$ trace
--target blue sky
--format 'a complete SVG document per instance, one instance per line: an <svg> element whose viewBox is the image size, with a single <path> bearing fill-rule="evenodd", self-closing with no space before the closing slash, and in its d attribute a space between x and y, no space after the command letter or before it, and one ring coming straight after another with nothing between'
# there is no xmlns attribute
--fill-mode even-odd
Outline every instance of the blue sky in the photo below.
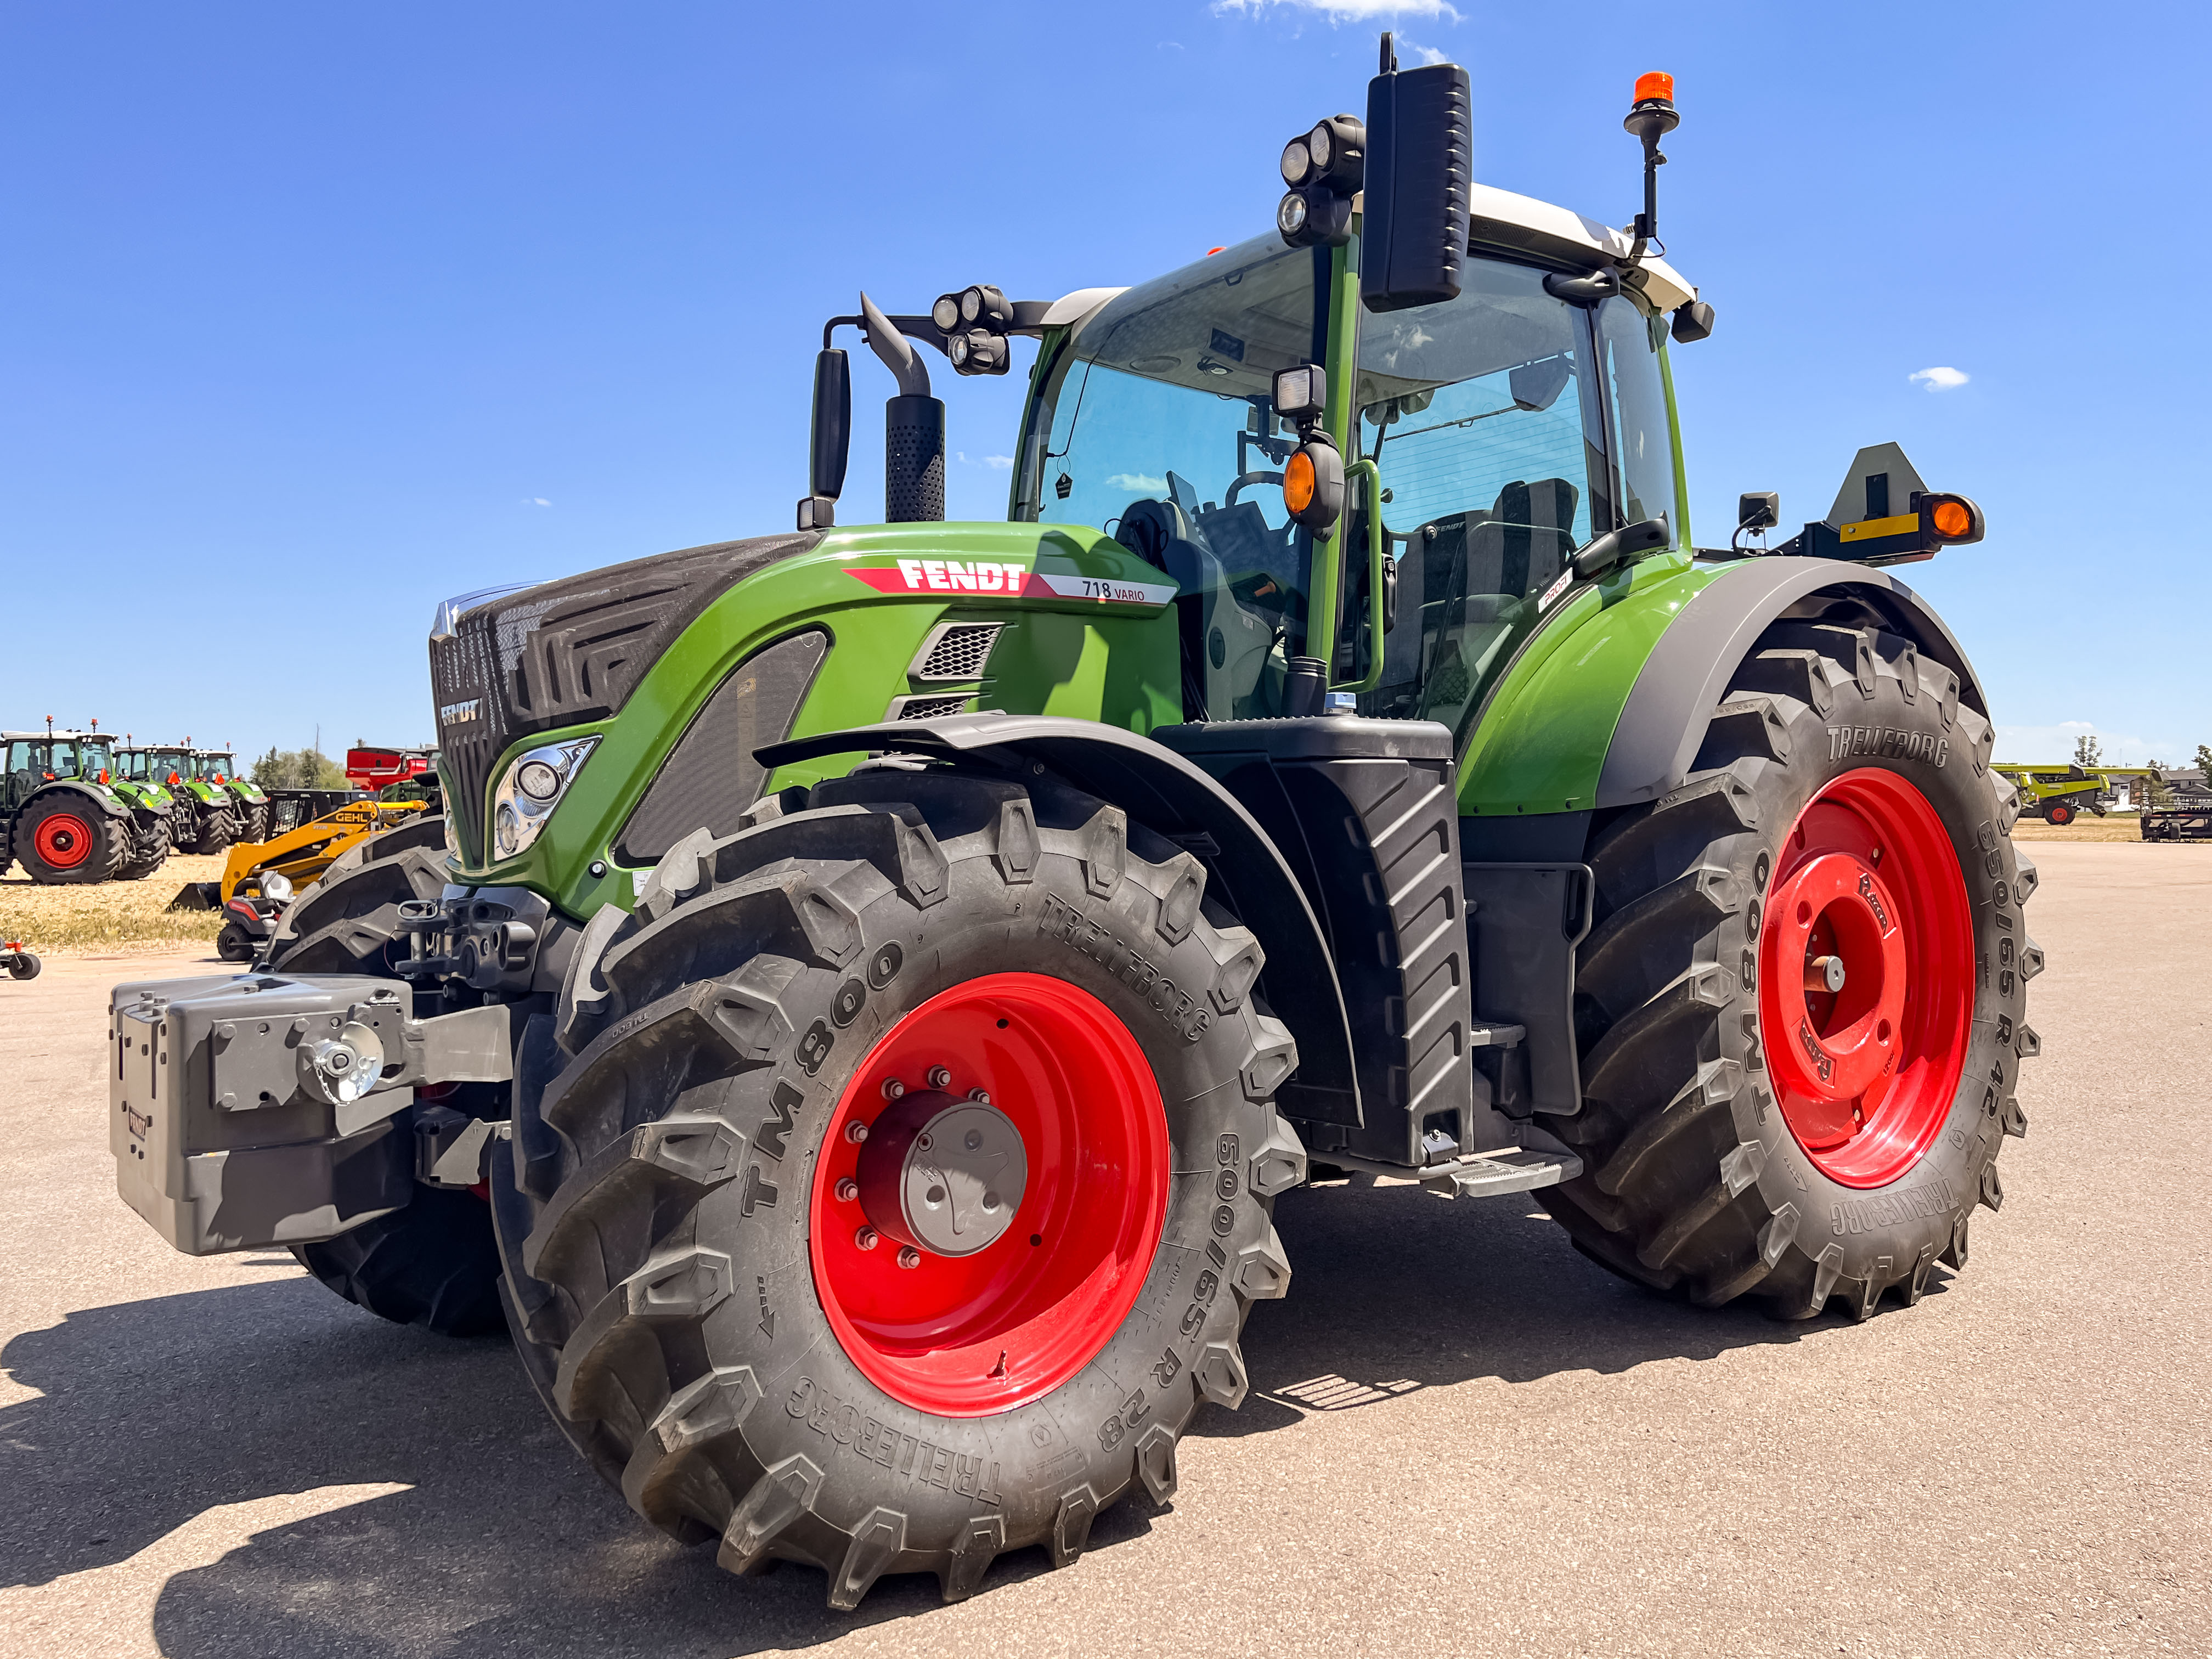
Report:
<svg viewBox="0 0 2212 1659"><path fill-rule="evenodd" d="M1738 489L1779 489L1787 524L1823 514L1859 445L1898 439L1934 488L1964 489L1985 507L1990 539L1904 572L1949 618L1989 686L2008 755L2052 759L2087 728L2133 760L2212 742L2205 556L2183 520L2203 496L2208 349L2189 297L2206 254L2198 106L2209 29L2203 7L1918 4L1507 7L1176 0L924 9L822 2L810 6L456 4L10 7L0 142L0 545L12 616L0 725L58 719L262 747L428 737L422 636L447 593L785 526L804 484L805 408L820 323L866 288L894 310L976 280L1024 298L1141 280L1268 225L1280 143L1323 113L1361 110L1380 26L1470 68L1480 178L1621 223L1637 206L1636 146L1618 125L1639 70L1673 71L1685 125L1668 143L1661 214L1674 260L1719 311L1716 337L1676 355L1698 540L1724 539ZM951 411L953 514L1000 517L1021 380L960 382L938 367ZM850 523L880 511L880 374L860 362ZM1941 367L1966 377L1946 390L1910 377Z"/></svg>

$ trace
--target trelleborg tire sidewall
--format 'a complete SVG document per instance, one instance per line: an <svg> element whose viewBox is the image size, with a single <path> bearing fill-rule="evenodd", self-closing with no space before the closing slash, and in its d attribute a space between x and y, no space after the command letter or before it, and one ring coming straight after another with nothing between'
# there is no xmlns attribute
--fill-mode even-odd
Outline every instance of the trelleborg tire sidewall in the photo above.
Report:
<svg viewBox="0 0 2212 1659"><path fill-rule="evenodd" d="M1065 1499L1103 1509L1130 1481L1136 1440L1158 1422L1178 1432L1197 1403L1193 1373L1207 1343L1234 1340L1240 1323L1231 1276L1240 1251L1268 1239L1268 1206L1248 1190L1248 1160L1264 1139L1273 1109L1249 1100L1239 1073L1253 1055L1240 963L1216 963L1201 927L1174 945L1158 933L1158 900L1132 878L1105 899L1085 890L1079 861L1047 850L1029 883L1005 882L988 856L953 860L947 900L922 910L890 893L863 909L861 952L848 968L809 968L779 998L792 1034L775 1063L738 1075L721 1109L749 1136L744 1171L701 1200L693 1237L698 1247L727 1255L734 1282L703 1323L707 1357L716 1369L749 1366L763 1394L741 1425L747 1450L767 1468L803 1455L823 1473L813 1516L848 1534L879 1504L904 1514L908 1551L952 1549L971 1516L1002 1514L1009 1543L1040 1535ZM1141 1047L1161 1091L1170 1143L1170 1188L1161 1240L1133 1308L1101 1351L1072 1378L1042 1398L994 1416L945 1418L900 1403L873 1384L845 1353L818 1302L806 1237L812 1172L824 1132L854 1067L897 1019L938 992L984 975L1010 972L1047 974L1085 989L1123 1023ZM832 1001L889 943L899 945L902 966L846 1026L836 1024ZM1126 970L1132 950L1158 973L1141 991ZM799 1056L826 1036L829 1050L811 1075ZM779 1092L800 1097L780 1138ZM1229 1008L1213 993L1226 983L1238 987ZM804 1544L803 1521L781 1541Z"/></svg>
<svg viewBox="0 0 2212 1659"><path fill-rule="evenodd" d="M1911 1166L1882 1186L1860 1188L1834 1181L1817 1169L1781 1118L1761 1053L1753 1076L1765 1085L1739 1097L1739 1132L1768 1148L1759 1181L1771 1209L1794 1203L1801 1217L1795 1243L1816 1261L1831 1244L1842 1248L1837 1276L1894 1283L1951 1243L1958 1219L1971 1212L2001 1133L2000 1109L2014 1087L2024 1000L2020 955L2026 941L2021 886L1985 759L1960 724L1944 725L1942 702L1924 688L1909 702L1885 674L1873 698L1862 700L1847 682L1826 717L1808 708L1791 726L1792 763L1765 766L1758 786L1760 841L1770 860L1767 887L1784 837L1808 804L1833 780L1854 770L1877 769L1903 779L1929 801L1948 836L1968 907L1975 957L1973 1005L1965 1060L1942 1128ZM1755 951L1764 916L1746 930ZM1757 990L1747 987L1745 1000L1756 1007ZM1768 1043L1784 1040L1784 1033L1761 1033Z"/></svg>

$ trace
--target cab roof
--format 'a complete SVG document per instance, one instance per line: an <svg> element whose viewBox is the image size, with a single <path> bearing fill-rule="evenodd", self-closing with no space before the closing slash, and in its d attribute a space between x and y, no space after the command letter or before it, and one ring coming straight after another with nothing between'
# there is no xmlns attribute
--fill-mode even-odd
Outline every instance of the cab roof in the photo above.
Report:
<svg viewBox="0 0 2212 1659"><path fill-rule="evenodd" d="M1470 241L1476 246L1522 252L1566 264L1594 269L1605 264L1625 264L1634 246L1631 234L1562 207L1479 183L1470 189ZM1648 253L1641 264L1643 291L1659 310L1670 311L1697 296L1697 289L1662 258ZM1037 324L1021 332L1080 323L1127 289L1096 286L1074 291L1053 302Z"/></svg>

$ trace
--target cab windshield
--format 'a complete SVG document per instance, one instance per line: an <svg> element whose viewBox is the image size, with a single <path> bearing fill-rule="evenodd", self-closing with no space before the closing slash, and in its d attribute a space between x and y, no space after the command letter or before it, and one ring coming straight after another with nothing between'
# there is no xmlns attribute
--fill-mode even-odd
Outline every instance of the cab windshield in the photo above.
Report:
<svg viewBox="0 0 2212 1659"><path fill-rule="evenodd" d="M1386 544L1395 561L1397 623L1386 636L1380 687L1361 698L1362 713L1441 720L1465 741L1485 694L1534 627L1576 550L1609 528L1664 515L1679 540L1672 432L1659 355L1662 325L1624 295L1588 307L1553 297L1538 268L1478 256L1465 262L1461 295L1450 301L1361 318L1358 384L1361 446L1378 466ZM1364 570L1353 566L1337 672L1347 678L1367 672ZM1366 503L1356 507L1352 546L1364 544Z"/></svg>
<svg viewBox="0 0 2212 1659"><path fill-rule="evenodd" d="M1296 438L1271 404L1274 371L1324 357L1328 250L1289 250L1271 233L1117 296L1060 346L1045 368L1024 435L1012 514L1017 520L1096 526L1169 574L1180 586L1187 711L1214 720L1279 714L1288 655L1302 645L1311 547L1310 534L1291 525L1277 485Z"/></svg>

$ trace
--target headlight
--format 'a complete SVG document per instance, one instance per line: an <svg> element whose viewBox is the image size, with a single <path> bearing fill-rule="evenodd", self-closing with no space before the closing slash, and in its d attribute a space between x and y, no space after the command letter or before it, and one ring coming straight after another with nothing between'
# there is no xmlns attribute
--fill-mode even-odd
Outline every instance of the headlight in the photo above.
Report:
<svg viewBox="0 0 2212 1659"><path fill-rule="evenodd" d="M1285 148L1280 161L1281 174L1286 185L1295 187L1303 183L1314 164L1314 159L1306 137L1291 140Z"/></svg>
<svg viewBox="0 0 2212 1659"><path fill-rule="evenodd" d="M957 326L961 319L961 309L959 295L947 295L939 297L933 305L932 319L938 328L948 333Z"/></svg>
<svg viewBox="0 0 2212 1659"><path fill-rule="evenodd" d="M1278 217L1279 230L1286 237L1294 236L1304 228L1309 215L1309 207L1305 197L1300 192L1294 191L1285 195L1279 206Z"/></svg>
<svg viewBox="0 0 2212 1659"><path fill-rule="evenodd" d="M532 749L514 758L501 775L492 799L491 854L496 860L518 857L532 845L599 738L592 737Z"/></svg>
<svg viewBox="0 0 2212 1659"><path fill-rule="evenodd" d="M1316 171L1326 173L1330 167L1333 153L1333 140L1328 123L1323 122L1316 125L1306 138L1305 143L1313 167Z"/></svg>

